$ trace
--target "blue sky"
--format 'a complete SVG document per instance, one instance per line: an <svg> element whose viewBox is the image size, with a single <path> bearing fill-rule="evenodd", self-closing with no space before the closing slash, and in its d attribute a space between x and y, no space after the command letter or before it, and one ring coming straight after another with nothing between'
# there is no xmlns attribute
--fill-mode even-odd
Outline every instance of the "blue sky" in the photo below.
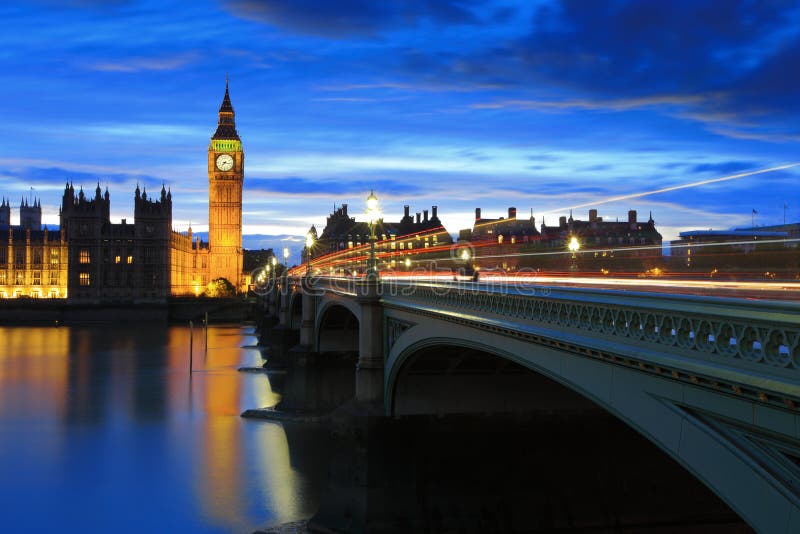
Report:
<svg viewBox="0 0 800 534"><path fill-rule="evenodd" d="M175 227L204 230L207 219L206 150L229 72L232 98L246 155L244 217L245 234L302 234L313 221L319 228L335 203L349 202L352 214L361 211L370 188L376 189L388 218L398 219L406 202L415 212L438 204L441 218L452 233L470 224L475 206L487 216L500 216L509 205L553 223L572 206L596 203L601 216L624 218L628 209L650 212L667 240L683 229L748 226L753 208L760 224L782 223L784 203L789 221L800 221L799 168L618 202L602 203L607 198L800 161L800 11L796 2L698 1L645 2L421 0L236 0L152 1L33 0L0 6L5 29L0 35L0 108L4 130L0 161L0 193L16 203L33 188L44 204L45 222L55 223L65 180L93 189L96 182L110 185L113 218L130 217L136 181L156 191L164 180L173 190ZM587 207L575 211L576 218L586 218Z"/></svg>

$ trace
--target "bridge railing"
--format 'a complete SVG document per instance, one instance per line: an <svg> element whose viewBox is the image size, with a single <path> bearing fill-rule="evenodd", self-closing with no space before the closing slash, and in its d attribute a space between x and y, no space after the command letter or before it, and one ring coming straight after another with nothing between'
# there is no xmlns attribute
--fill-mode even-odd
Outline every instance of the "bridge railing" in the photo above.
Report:
<svg viewBox="0 0 800 534"><path fill-rule="evenodd" d="M384 300L390 303L469 313L476 316L489 316L506 320L530 322L629 342L633 341L666 349L680 349L681 354L701 357L714 356L733 363L738 362L778 370L800 378L800 305L792 302L754 301L727 298L628 292L579 288L559 288L541 287L521 293L510 288L479 284L448 284L393 281L384 291Z"/></svg>

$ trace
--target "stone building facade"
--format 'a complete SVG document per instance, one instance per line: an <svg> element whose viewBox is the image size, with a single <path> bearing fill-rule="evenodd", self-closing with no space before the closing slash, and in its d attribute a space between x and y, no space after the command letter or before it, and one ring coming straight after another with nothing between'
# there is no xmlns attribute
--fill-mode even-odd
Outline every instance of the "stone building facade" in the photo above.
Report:
<svg viewBox="0 0 800 534"><path fill-rule="evenodd" d="M209 242L203 242L190 231L183 234L172 229L172 193L162 185L160 194L152 198L137 186L134 196L134 222L112 223L110 219L110 194L100 190L99 182L93 196L67 182L62 196L58 231L42 229L41 202L37 199L30 203L23 199L19 211L20 225L11 226L11 205L4 197L0 202L0 298L29 297L50 297L89 302L161 302L171 295L200 295L211 280L224 277L241 290L247 281L242 272L242 196L244 155L234 120L234 114L226 81L226 90L219 112L218 125L208 149L209 205Z"/></svg>
<svg viewBox="0 0 800 534"><path fill-rule="evenodd" d="M22 225L11 226L11 203L4 198L0 203L0 298L64 298L67 294L67 244L61 231L52 231L41 227L41 204L37 199L31 204L24 200L20 203L20 218Z"/></svg>
<svg viewBox="0 0 800 534"><path fill-rule="evenodd" d="M376 251L380 269L411 270L420 266L419 260L424 253L426 263L438 259L445 259L449 256L452 239L450 235L444 228L438 216L438 206L432 206L430 212L426 209L411 216L410 207L406 204L403 217L399 221L393 222L381 219L376 222L375 228L376 238ZM364 271L366 264L366 256L370 243L370 231L368 222L358 222L348 212L348 204L343 204L328 216L325 227L320 235L313 225L309 231L314 237L315 244L310 252L312 262L316 263L320 271L347 274ZM304 262L308 260L308 251L304 250L303 255Z"/></svg>

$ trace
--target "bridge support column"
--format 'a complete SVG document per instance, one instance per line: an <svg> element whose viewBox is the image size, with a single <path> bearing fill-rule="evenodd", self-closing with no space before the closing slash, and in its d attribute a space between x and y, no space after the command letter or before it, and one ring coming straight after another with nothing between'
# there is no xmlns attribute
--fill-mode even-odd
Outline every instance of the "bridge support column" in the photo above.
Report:
<svg viewBox="0 0 800 534"><path fill-rule="evenodd" d="M288 282L288 278L284 274L281 278L280 285L277 292L277 297L278 301L277 306L277 314L280 327L289 328L289 322L288 317L291 312L289 308L291 292Z"/></svg>
<svg viewBox="0 0 800 534"><path fill-rule="evenodd" d="M310 282L310 278L304 277L302 283L302 319L300 331L300 344L306 351L310 351L314 349L315 334L314 330L315 326L316 306L316 300L314 296L314 289Z"/></svg>
<svg viewBox="0 0 800 534"><path fill-rule="evenodd" d="M357 286L357 299L361 307L361 318L359 328L359 356L356 373L356 400L367 403L374 404L383 403L384 362L383 351L383 312L380 300L381 288L381 281L374 279L369 279Z"/></svg>

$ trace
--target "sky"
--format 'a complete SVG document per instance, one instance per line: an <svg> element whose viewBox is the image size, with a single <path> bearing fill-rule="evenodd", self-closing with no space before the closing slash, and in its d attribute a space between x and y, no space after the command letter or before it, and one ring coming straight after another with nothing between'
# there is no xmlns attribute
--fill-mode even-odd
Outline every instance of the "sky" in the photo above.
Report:
<svg viewBox="0 0 800 534"><path fill-rule="evenodd" d="M625 218L629 208L653 216L666 241L684 230L749 226L754 212L756 225L783 223L800 221L800 167L612 202L608 198L667 188L800 161L800 5L796 2L741 0L601 1L355 0L31 0L0 5L4 29L0 34L0 111L4 132L0 152L0 193L17 206L23 194L41 198L45 224L55 224L65 181L92 191L97 183L110 188L112 220L132 217L135 184L156 192L164 182L173 190L173 225L179 230L207 228L207 150L228 75L238 130L245 148L244 229L245 237L245 247L296 245L312 223L320 229L335 204L347 203L358 218L373 187L388 221L401 218L404 203L415 213L436 204L449 232L471 226L476 206L488 217L503 216L509 206L553 225L575 205L574 218L585 219L591 205L606 219Z"/></svg>

